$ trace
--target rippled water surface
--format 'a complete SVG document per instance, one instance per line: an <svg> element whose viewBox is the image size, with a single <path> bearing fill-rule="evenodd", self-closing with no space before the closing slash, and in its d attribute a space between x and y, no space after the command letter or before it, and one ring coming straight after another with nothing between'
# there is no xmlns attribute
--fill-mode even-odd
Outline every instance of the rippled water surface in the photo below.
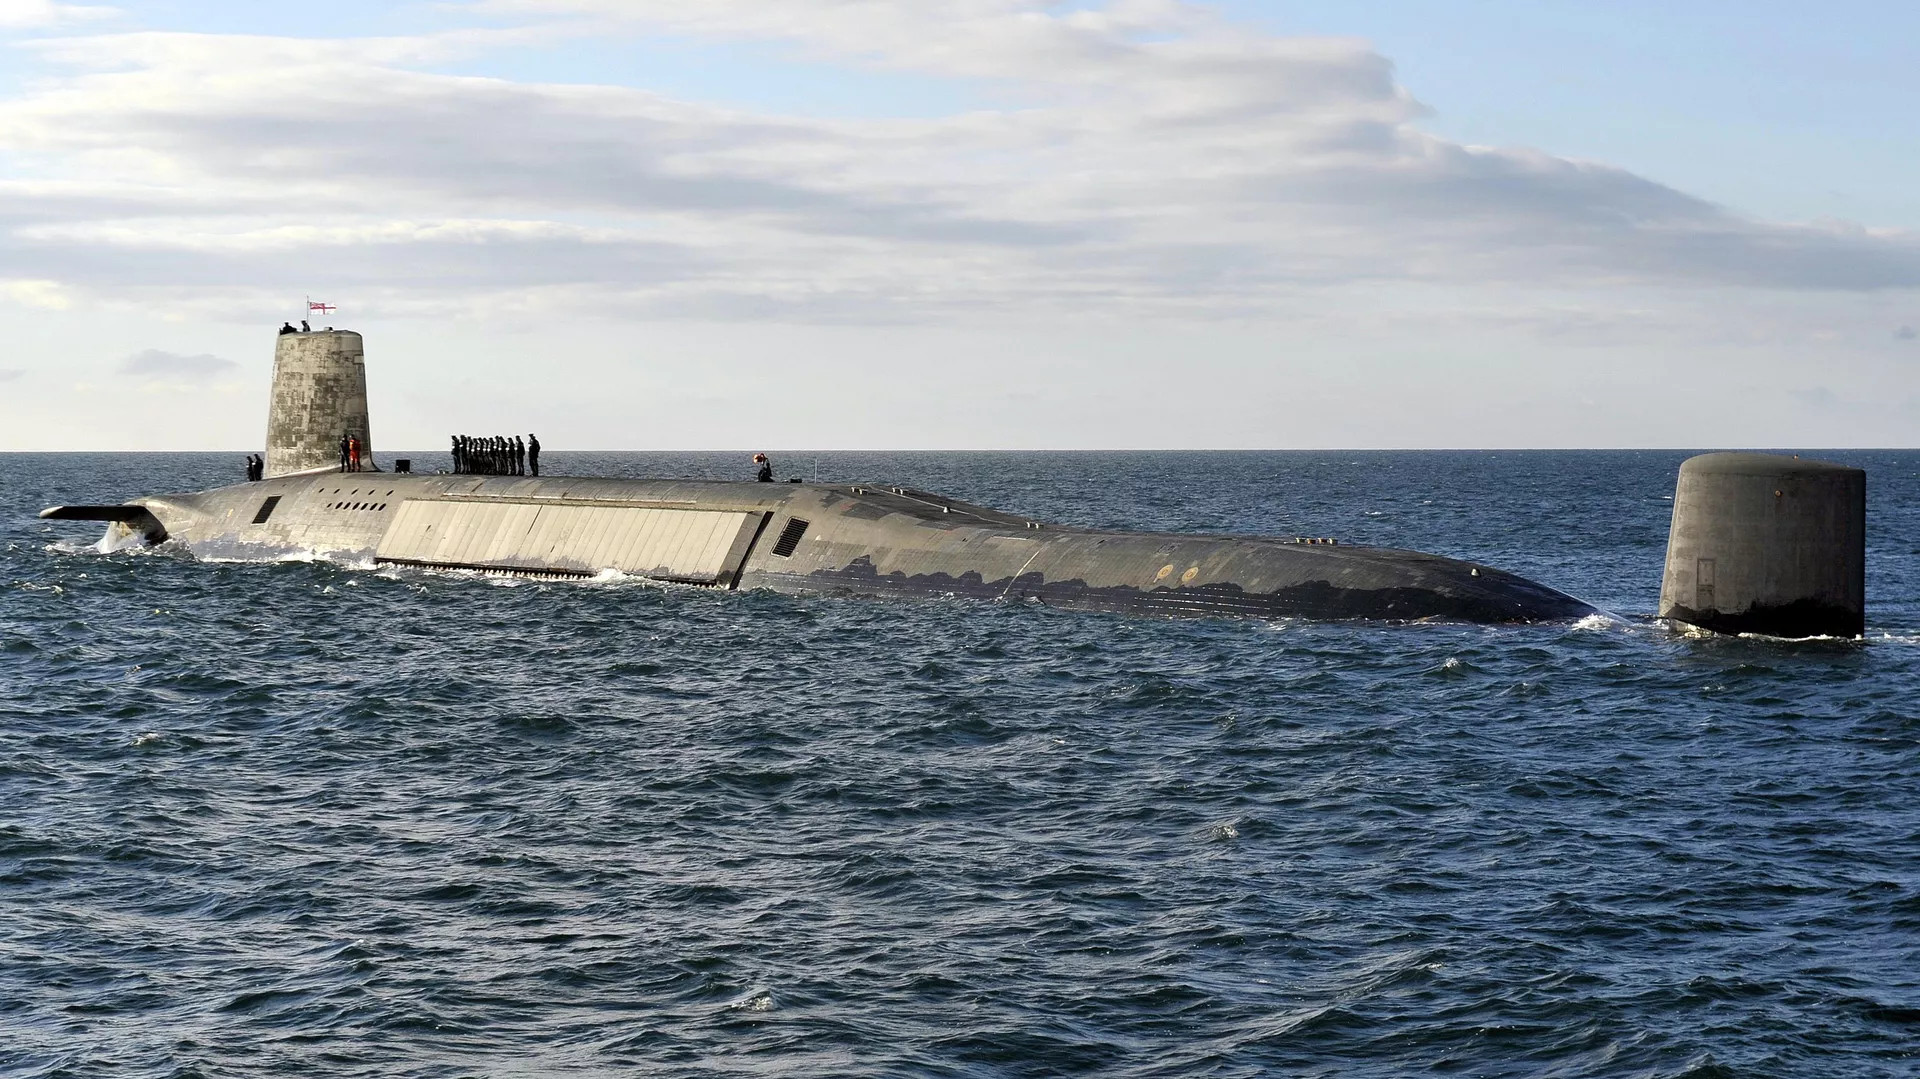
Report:
<svg viewBox="0 0 1920 1079"><path fill-rule="evenodd" d="M166 552L95 552L100 525L35 520L39 507L228 483L239 455L0 455L0 1073L31 1076L510 1075L1911 1076L1920 1065L1920 452L1829 453L1870 471L1869 639L1860 643L1685 638L1651 624L1678 453L780 454L782 473L895 481L1067 523L1323 535L1473 557L1560 587L1620 616L1542 627L1150 621L1008 604L801 599L609 581L569 584L297 564L202 564ZM745 455L547 455L550 472L739 476Z"/></svg>

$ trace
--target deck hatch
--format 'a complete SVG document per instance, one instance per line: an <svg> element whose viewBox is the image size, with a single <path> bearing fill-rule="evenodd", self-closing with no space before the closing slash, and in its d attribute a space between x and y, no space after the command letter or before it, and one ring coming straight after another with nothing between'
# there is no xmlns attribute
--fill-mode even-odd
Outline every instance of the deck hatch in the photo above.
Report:
<svg viewBox="0 0 1920 1079"><path fill-rule="evenodd" d="M772 554L783 558L791 556L810 525L809 521L795 517L790 519L783 529L772 549Z"/></svg>
<svg viewBox="0 0 1920 1079"><path fill-rule="evenodd" d="M274 511L283 496L276 495L267 497L262 503L253 518L251 523L255 525L266 523Z"/></svg>

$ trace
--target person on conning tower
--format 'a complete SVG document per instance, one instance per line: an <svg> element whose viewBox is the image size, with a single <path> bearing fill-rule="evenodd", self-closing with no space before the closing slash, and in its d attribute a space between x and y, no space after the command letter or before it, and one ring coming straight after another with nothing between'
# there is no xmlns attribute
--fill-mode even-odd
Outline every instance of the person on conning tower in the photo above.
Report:
<svg viewBox="0 0 1920 1079"><path fill-rule="evenodd" d="M753 456L753 460L757 466L756 482L773 482L773 470L769 457L763 453L757 453Z"/></svg>

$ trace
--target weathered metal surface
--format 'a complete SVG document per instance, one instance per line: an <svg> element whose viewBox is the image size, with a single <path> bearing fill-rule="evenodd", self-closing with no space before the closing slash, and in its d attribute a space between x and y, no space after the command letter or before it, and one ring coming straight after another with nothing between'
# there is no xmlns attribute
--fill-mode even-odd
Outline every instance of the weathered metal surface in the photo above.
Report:
<svg viewBox="0 0 1920 1079"><path fill-rule="evenodd" d="M1864 631L1865 583L1865 473L1859 469L1810 459L1750 453L1714 453L1691 458L1682 464L1677 484L1658 616L1725 633L1756 633L1779 637L1860 636Z"/></svg>
<svg viewBox="0 0 1920 1079"><path fill-rule="evenodd" d="M338 466L341 435L359 438L363 462L373 462L362 337L354 331L328 331L282 334L277 337L268 423L265 476L274 477Z"/></svg>

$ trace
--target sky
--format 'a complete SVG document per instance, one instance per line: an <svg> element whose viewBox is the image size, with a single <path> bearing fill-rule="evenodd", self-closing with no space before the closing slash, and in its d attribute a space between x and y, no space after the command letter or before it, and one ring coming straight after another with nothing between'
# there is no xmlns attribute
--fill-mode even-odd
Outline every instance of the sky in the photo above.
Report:
<svg viewBox="0 0 1920 1079"><path fill-rule="evenodd" d="M376 447L443 446L446 434L538 431L551 449L1824 447L1920 445L1920 63L1920 4L1619 1L1603 5L1397 0L1081 0L459 0L334 4L0 0L0 450L259 449L275 329L315 299L339 306L327 322L365 334Z"/></svg>

